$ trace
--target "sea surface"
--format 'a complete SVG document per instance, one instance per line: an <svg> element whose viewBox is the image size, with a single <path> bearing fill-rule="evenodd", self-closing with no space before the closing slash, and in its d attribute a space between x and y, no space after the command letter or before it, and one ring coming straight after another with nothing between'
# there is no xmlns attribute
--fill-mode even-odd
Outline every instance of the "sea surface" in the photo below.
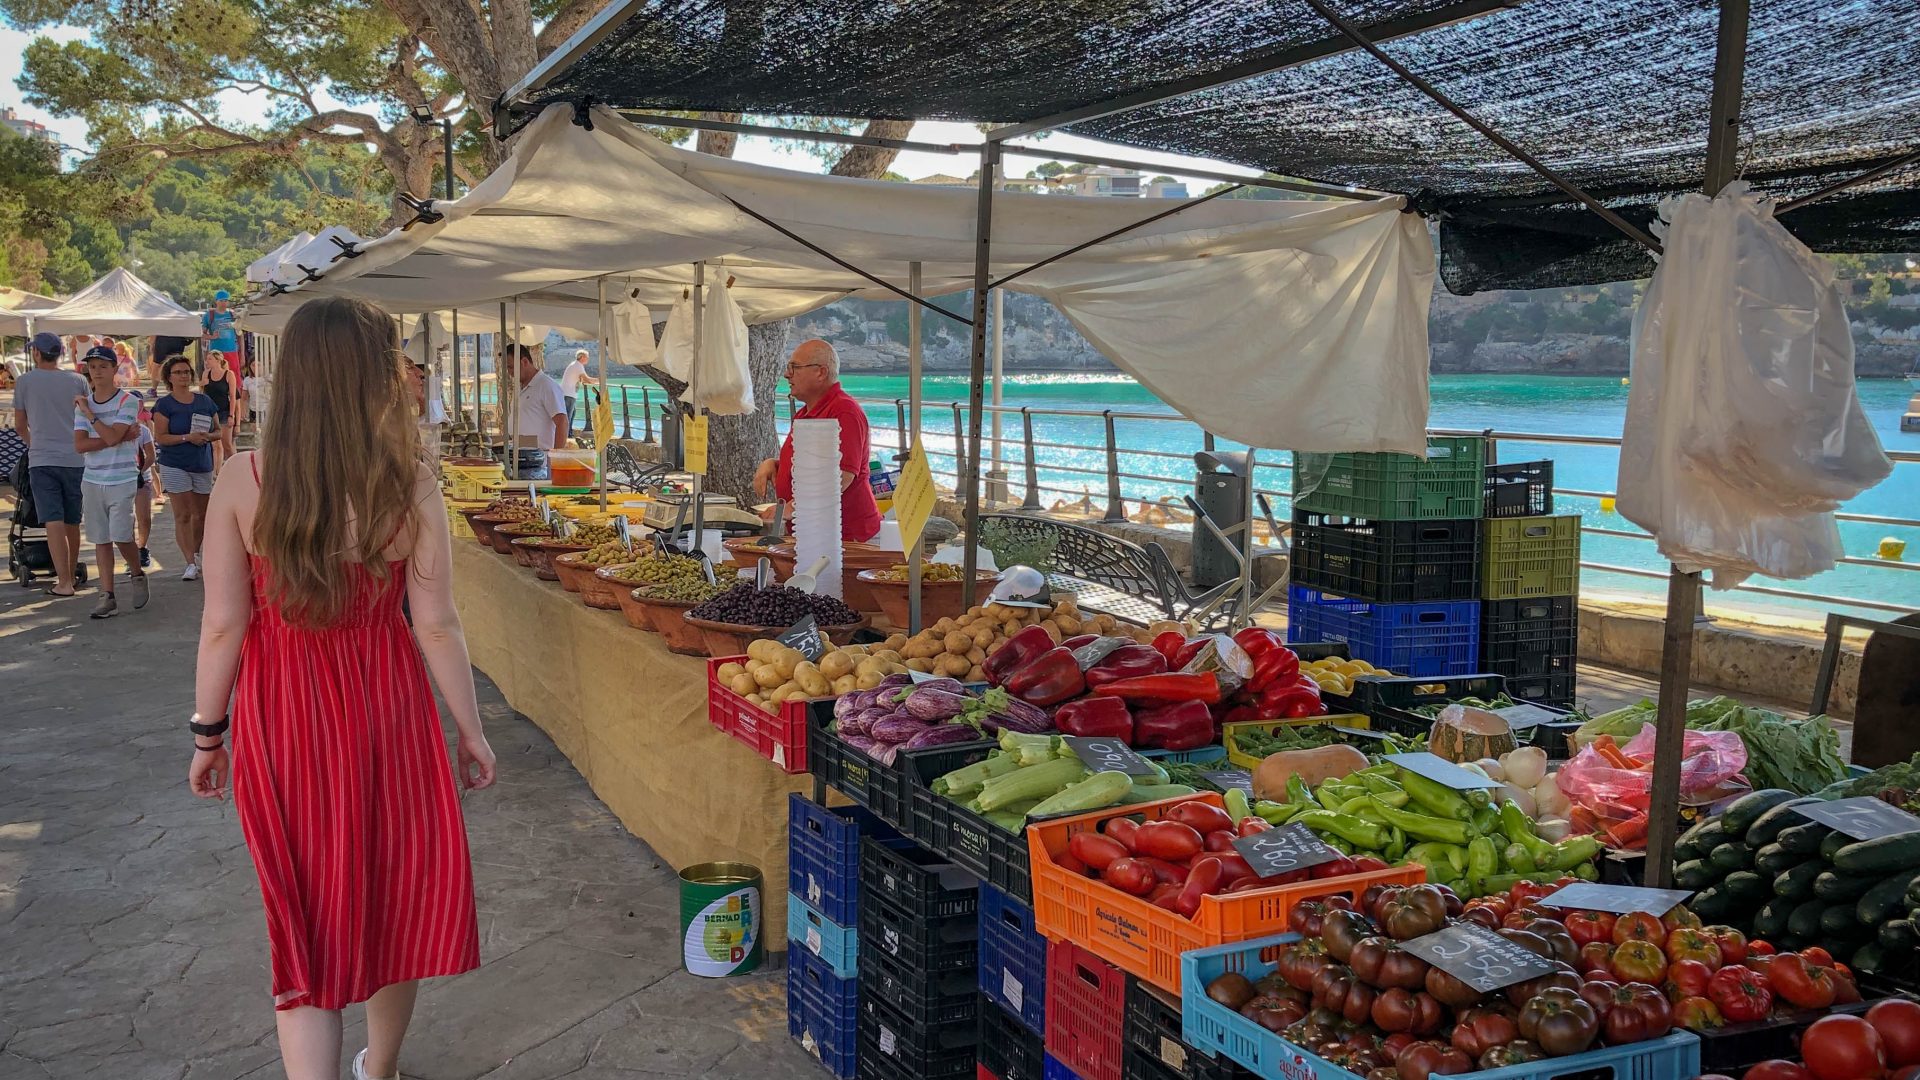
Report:
<svg viewBox="0 0 1920 1080"><path fill-rule="evenodd" d="M1192 453L1202 448L1202 432L1128 377L1108 374L1014 375L1004 383L1004 406L1096 412L1107 410L1164 415L1168 420L1114 419L1121 473L1162 479L1123 479L1126 496L1175 496L1192 491ZM1431 378L1431 428L1619 437L1629 389L1621 379L1548 376L1454 375ZM1885 603L1920 612L1920 527L1841 521L1840 528L1847 554L1875 565L1844 565L1797 583L1755 578L1749 584ZM1096 507L1105 507L1104 419L1099 416L1033 416L1035 441L1056 445L1037 448L1040 483L1046 505L1090 495ZM1608 493L1617 489L1618 448L1501 439L1496 454L1501 463L1552 459L1556 488ZM947 403L966 400L966 378L933 375L924 380L923 436L934 470L951 474L955 465L954 414ZM1903 380L1866 380L1858 385L1864 409L1887 449L1920 453L1920 433L1900 433L1899 419L1917 385ZM907 396L905 375L849 375L842 381L864 403L872 424L876 455L895 443L898 413L893 400ZM1846 505L1849 512L1920 519L1920 463L1896 464L1892 476ZM1806 619L1830 608L1884 618L1899 612L1739 592L1708 592L1709 609L1782 612ZM1586 533L1583 537L1582 561L1657 571L1667 568L1648 539ZM1664 581L1586 568L1582 592L1633 593L1664 597ZM1638 527L1602 506L1599 498L1558 494L1555 513L1580 513L1589 526L1638 533ZM1014 491L1022 491L1021 418L1014 414L1003 419L1005 457ZM1290 472L1265 465L1257 473L1258 486L1281 494L1291 489ZM1888 563L1875 557L1881 538L1907 541L1906 563ZM1290 461L1291 454L1269 452L1276 467ZM1290 512L1283 497L1274 502L1276 518Z"/></svg>

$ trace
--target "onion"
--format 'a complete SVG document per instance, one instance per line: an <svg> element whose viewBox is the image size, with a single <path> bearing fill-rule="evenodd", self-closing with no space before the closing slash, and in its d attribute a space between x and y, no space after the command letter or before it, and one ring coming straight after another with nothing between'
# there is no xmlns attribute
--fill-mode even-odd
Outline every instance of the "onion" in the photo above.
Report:
<svg viewBox="0 0 1920 1080"><path fill-rule="evenodd" d="M1504 782L1508 779L1505 770L1500 761L1490 758L1482 758L1471 763L1475 766L1491 780Z"/></svg>
<svg viewBox="0 0 1920 1080"><path fill-rule="evenodd" d="M1567 820L1560 818L1548 818L1541 820L1536 820L1534 824L1535 833L1542 840L1557 843L1566 839L1571 835L1571 823Z"/></svg>
<svg viewBox="0 0 1920 1080"><path fill-rule="evenodd" d="M1510 751L1501 758L1507 780L1523 789L1534 789L1546 775L1548 760L1547 752L1540 747L1528 746Z"/></svg>
<svg viewBox="0 0 1920 1080"><path fill-rule="evenodd" d="M1561 792L1555 776L1547 775L1533 788L1533 795L1537 806L1542 816L1553 817L1566 817L1571 811L1570 800Z"/></svg>
<svg viewBox="0 0 1920 1080"><path fill-rule="evenodd" d="M1496 796L1514 803L1530 818L1534 817L1537 810L1535 798L1527 791L1508 783L1502 785L1496 792Z"/></svg>

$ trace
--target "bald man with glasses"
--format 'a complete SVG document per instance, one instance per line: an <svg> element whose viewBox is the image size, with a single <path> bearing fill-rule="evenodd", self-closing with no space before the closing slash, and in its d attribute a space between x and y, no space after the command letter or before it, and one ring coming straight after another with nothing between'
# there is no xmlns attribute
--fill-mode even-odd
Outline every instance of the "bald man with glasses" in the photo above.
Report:
<svg viewBox="0 0 1920 1080"><path fill-rule="evenodd" d="M838 356L828 342L816 338L801 343L792 353L784 373L791 395L803 404L793 419L832 419L840 424L840 479L843 540L859 542L871 540L880 530L880 515L869 483L871 454L868 420L860 406L840 385ZM790 432L776 457L762 462L754 476L754 490L791 504L793 496L792 467L793 447Z"/></svg>

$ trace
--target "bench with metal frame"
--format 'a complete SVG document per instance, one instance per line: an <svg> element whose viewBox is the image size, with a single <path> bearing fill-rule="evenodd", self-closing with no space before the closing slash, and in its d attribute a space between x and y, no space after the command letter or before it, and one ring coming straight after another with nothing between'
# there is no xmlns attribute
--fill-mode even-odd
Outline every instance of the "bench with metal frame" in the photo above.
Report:
<svg viewBox="0 0 1920 1080"><path fill-rule="evenodd" d="M989 513L980 516L982 526L992 521L1017 534L1045 535L1057 541L1049 567L1041 567L1054 587L1074 593L1081 607L1143 625L1162 620L1196 619L1205 629L1229 624L1239 605L1231 593L1239 584L1233 580L1197 594L1181 577L1163 548L1156 541L1140 544L1087 527L1027 514Z"/></svg>

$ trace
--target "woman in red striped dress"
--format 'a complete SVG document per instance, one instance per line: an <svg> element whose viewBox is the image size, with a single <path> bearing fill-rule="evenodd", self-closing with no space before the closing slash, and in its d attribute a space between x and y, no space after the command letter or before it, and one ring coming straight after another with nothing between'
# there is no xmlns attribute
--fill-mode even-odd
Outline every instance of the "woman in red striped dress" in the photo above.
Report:
<svg viewBox="0 0 1920 1080"><path fill-rule="evenodd" d="M341 1056L341 1009L366 1001L368 1045L353 1061L355 1079L398 1076L397 1060L420 980L478 967L477 929L470 864L455 777L468 789L492 784L494 757L481 731L467 650L452 599L447 514L434 478L421 462L415 418L393 319L371 303L325 298L307 303L289 320L275 377L280 399L260 450L230 460L211 495L203 544L206 599L198 658L191 789L201 798L221 798L230 771L222 718L232 697L231 787L265 902L280 1047L289 1080L336 1080ZM457 729L457 769L450 770L431 683L437 683Z"/></svg>

